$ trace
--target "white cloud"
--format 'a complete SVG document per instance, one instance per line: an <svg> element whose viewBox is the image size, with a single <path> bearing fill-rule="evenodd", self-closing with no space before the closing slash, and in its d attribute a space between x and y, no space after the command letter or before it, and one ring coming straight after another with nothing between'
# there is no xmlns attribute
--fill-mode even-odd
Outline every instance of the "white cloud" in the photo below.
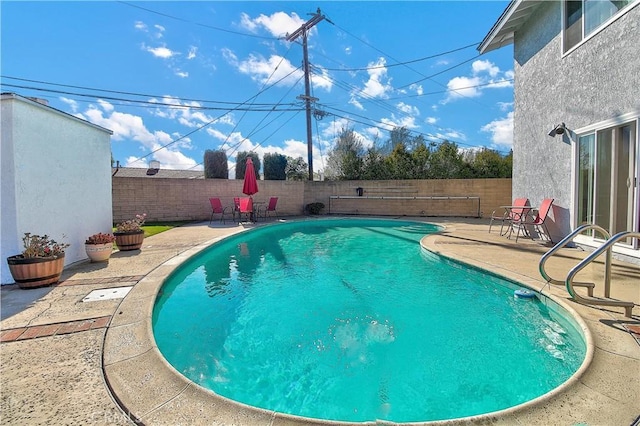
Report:
<svg viewBox="0 0 640 426"><path fill-rule="evenodd" d="M155 56L160 58L167 59L179 54L178 52L173 51L165 46L158 47L154 48L145 46L143 46L143 49L149 52Z"/></svg>
<svg viewBox="0 0 640 426"><path fill-rule="evenodd" d="M364 130L367 135L369 135L369 139L373 141L374 140L380 140L384 137L384 133L383 132L380 128L376 127L369 127Z"/></svg>
<svg viewBox="0 0 640 426"><path fill-rule="evenodd" d="M473 73L477 75L483 72L487 72L491 77L495 77L500 73L500 69L488 60L477 60L472 63L472 67Z"/></svg>
<svg viewBox="0 0 640 426"><path fill-rule="evenodd" d="M364 108L362 104L354 97L352 96L348 102L350 104L356 108L362 111Z"/></svg>
<svg viewBox="0 0 640 426"><path fill-rule="evenodd" d="M347 55L351 55L352 51L352 47L350 46L348 46L344 48L344 53Z"/></svg>
<svg viewBox="0 0 640 426"><path fill-rule="evenodd" d="M399 102L396 106L396 108L406 114L417 116L420 114L419 110L417 107L406 104L403 102Z"/></svg>
<svg viewBox="0 0 640 426"><path fill-rule="evenodd" d="M140 21L136 21L134 24L134 28L138 30L147 32L148 31L148 27L147 26L144 22Z"/></svg>
<svg viewBox="0 0 640 426"><path fill-rule="evenodd" d="M268 58L252 54L245 60L239 61L233 52L226 50L222 53L229 63L237 68L240 72L249 76L253 80L261 84L272 84L276 82L280 86L292 86L302 81L304 74L302 69L293 66L289 60L277 55L272 55ZM333 85L324 69L321 76L316 75L312 78L315 88L323 88L329 91Z"/></svg>
<svg viewBox="0 0 640 426"><path fill-rule="evenodd" d="M141 153L157 151L152 154L152 158L160 161L163 168L174 169L182 169L194 167L198 162L179 151L192 149L190 138L184 138L168 147L160 149L164 146L180 138L179 134L170 135L161 130L151 132L145 125L142 117L116 111L109 102L98 100L99 107L91 104L86 111L75 115L113 131L113 141L135 141L141 144ZM140 167L146 167L150 158L139 159L131 156L125 160L125 166Z"/></svg>
<svg viewBox="0 0 640 426"><path fill-rule="evenodd" d="M78 108L78 104L75 100L64 97L60 97L60 100L66 104L70 107L72 112L77 112Z"/></svg>
<svg viewBox="0 0 640 426"><path fill-rule="evenodd" d="M511 149L513 145L513 112L509 112L506 117L492 121L481 128L482 131L492 133L492 142L500 149Z"/></svg>
<svg viewBox="0 0 640 426"><path fill-rule="evenodd" d="M329 75L328 70L318 66L313 67L314 72L312 73L310 78L312 84L314 88L323 88L329 92L333 85L333 83Z"/></svg>
<svg viewBox="0 0 640 426"><path fill-rule="evenodd" d="M435 117L427 117L425 120L426 123L433 125L437 123L438 119Z"/></svg>
<svg viewBox="0 0 640 426"><path fill-rule="evenodd" d="M153 38L158 39L162 38L165 31L165 27L154 23L153 28L156 30L152 35L147 24L141 21L134 21L134 28L139 31L149 34Z"/></svg>
<svg viewBox="0 0 640 426"><path fill-rule="evenodd" d="M481 91L477 86L482 83L480 77L455 77L447 83L448 95L444 102L445 103L462 97L471 98L477 97L481 95Z"/></svg>
<svg viewBox="0 0 640 426"><path fill-rule="evenodd" d="M415 117L409 116L405 116L400 119L396 118L392 113L392 118L381 118L380 121L388 130L392 130L393 128L400 127L404 127L408 129L413 129L419 127L415 121Z"/></svg>
<svg viewBox="0 0 640 426"><path fill-rule="evenodd" d="M182 125L192 128L196 128L208 123L217 123L233 125L233 119L231 114L227 114L219 118L215 118L206 114L200 109L201 103L194 101L188 102L184 102L177 98L170 96L165 96L161 99L152 98L148 101L165 105L160 105L155 109L151 111L152 114L159 117L178 121Z"/></svg>
<svg viewBox="0 0 640 426"><path fill-rule="evenodd" d="M460 98L473 98L481 96L484 90L491 89L508 88L514 86L512 81L514 74L512 70L503 72L494 64L487 60L475 60L471 66L471 76L460 76L452 78L447 84L448 92L446 98L440 103L445 104Z"/></svg>
<svg viewBox="0 0 640 426"><path fill-rule="evenodd" d="M418 84L416 84L414 83L409 86L410 89L416 92L417 95L421 95L424 93L423 86Z"/></svg>
<svg viewBox="0 0 640 426"><path fill-rule="evenodd" d="M104 111L109 112L113 111L114 109L113 105L105 100L99 99L97 101Z"/></svg>
<svg viewBox="0 0 640 426"><path fill-rule="evenodd" d="M190 46L189 51L187 57L188 60L194 59L196 57L197 51L197 47L193 46Z"/></svg>
<svg viewBox="0 0 640 426"><path fill-rule="evenodd" d="M290 16L284 12L276 12L269 16L261 14L256 18L252 18L244 12L241 16L240 26L252 32L256 33L260 27L268 31L273 37L283 37L288 33L292 33L302 25L305 21L293 12Z"/></svg>
<svg viewBox="0 0 640 426"><path fill-rule="evenodd" d="M177 71L176 70L175 75L182 78L187 78L189 75L189 73L184 71Z"/></svg>
<svg viewBox="0 0 640 426"><path fill-rule="evenodd" d="M387 77L386 60L381 57L377 62L373 62L368 64L369 71L368 69L369 78L361 91L366 97L375 98L387 98L389 93L392 89L390 83L391 79Z"/></svg>
<svg viewBox="0 0 640 426"><path fill-rule="evenodd" d="M513 102L498 102L497 104L501 111L507 111L513 108Z"/></svg>
<svg viewBox="0 0 640 426"><path fill-rule="evenodd" d="M441 129L441 131L435 133L435 135L431 134L429 135L433 137L440 140L445 139L455 141L465 141L467 138L465 134L456 130L452 129Z"/></svg>
<svg viewBox="0 0 640 426"><path fill-rule="evenodd" d="M250 140L242 136L242 132L233 132L229 134L223 132L217 129L210 127L206 129L207 134L223 142L220 147L222 149L227 149L233 147L237 151L252 151L254 147Z"/></svg>

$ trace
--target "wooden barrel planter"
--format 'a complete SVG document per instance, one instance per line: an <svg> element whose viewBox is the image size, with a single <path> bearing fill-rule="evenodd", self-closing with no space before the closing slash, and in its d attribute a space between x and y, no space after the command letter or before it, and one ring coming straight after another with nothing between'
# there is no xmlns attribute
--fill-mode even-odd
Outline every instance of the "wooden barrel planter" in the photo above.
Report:
<svg viewBox="0 0 640 426"><path fill-rule="evenodd" d="M128 232L113 232L116 239L116 244L119 250L122 251L136 250L140 249L143 243L144 237L144 230Z"/></svg>
<svg viewBox="0 0 640 426"><path fill-rule="evenodd" d="M58 282L64 268L64 254L56 256L48 257L43 257L25 258L21 255L12 256L7 258L9 268L14 280L20 288L35 288L50 285Z"/></svg>

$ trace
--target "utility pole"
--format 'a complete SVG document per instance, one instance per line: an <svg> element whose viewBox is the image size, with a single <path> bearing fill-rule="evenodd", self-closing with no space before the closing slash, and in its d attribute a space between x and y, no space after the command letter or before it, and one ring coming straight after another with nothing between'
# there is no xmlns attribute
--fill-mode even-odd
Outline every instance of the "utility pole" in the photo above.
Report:
<svg viewBox="0 0 640 426"><path fill-rule="evenodd" d="M308 58L307 38L308 32L311 28L326 18L321 12L319 7L316 13L305 23L299 28L291 34L287 34L285 39L290 42L295 40L302 35L303 55L303 66L305 78L305 95L298 96L297 99L305 100L306 108L307 139L308 155L309 180L313 181L313 157L311 111L311 103L319 100L310 96L310 74Z"/></svg>

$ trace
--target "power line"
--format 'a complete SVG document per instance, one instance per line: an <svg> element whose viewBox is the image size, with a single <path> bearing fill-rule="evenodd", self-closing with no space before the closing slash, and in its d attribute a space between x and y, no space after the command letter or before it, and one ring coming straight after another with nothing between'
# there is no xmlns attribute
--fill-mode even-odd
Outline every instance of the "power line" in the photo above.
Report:
<svg viewBox="0 0 640 426"><path fill-rule="evenodd" d="M396 62L401 64L410 70L424 77L423 79L419 80L420 81L427 79L431 80L434 83L440 86L445 87L444 85L434 80L429 76L425 76L419 71L411 67L407 64L402 64L402 62L396 59L392 56L385 52L377 48L371 44L350 33L350 32L343 28L335 24L334 25L342 31L359 41L375 50L380 53L392 59ZM487 106L476 100L472 99L479 104ZM463 94L458 94L462 97L467 97ZM479 54L475 57L480 56ZM416 83L411 83L410 85ZM441 74L441 72L437 74ZM403 86L401 87L407 87Z"/></svg>
<svg viewBox="0 0 640 426"><path fill-rule="evenodd" d="M167 95L160 95L123 91L90 87L86 86L73 85L49 82L9 76L4 75L0 75L0 78L2 78L14 80L60 87L65 87L84 90L89 90L108 93L119 94L141 97L152 98L165 98ZM245 103L240 102L220 101L203 99L185 98L181 97L179 98L175 98L184 101L204 103L216 103L230 105L241 105ZM272 106L273 104L268 104L252 103L252 105L257 105ZM14 86L5 83L4 85L11 87L23 87L21 86ZM94 95L97 97L104 97L101 95Z"/></svg>
<svg viewBox="0 0 640 426"><path fill-rule="evenodd" d="M344 71L348 72L359 71L366 71L385 68L389 68L406 65L427 60L432 59L452 53L466 49L470 47L474 47L478 45L477 42L465 46L447 51L429 56L407 61L392 64L384 65L379 65L366 67L356 68L323 68L330 71Z"/></svg>
<svg viewBox="0 0 640 426"><path fill-rule="evenodd" d="M243 36L269 40L279 40L279 38L273 37L261 36L254 34L240 32L197 22L165 13L156 11L151 9L134 4L123 1L119 1L119 3L148 12L154 14L176 20L178 21L195 25L202 27L231 34Z"/></svg>

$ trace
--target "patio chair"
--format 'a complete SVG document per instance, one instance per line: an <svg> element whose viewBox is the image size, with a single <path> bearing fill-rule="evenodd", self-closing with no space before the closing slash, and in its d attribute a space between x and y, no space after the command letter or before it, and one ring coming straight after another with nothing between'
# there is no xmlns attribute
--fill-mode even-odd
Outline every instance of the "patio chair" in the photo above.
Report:
<svg viewBox="0 0 640 426"><path fill-rule="evenodd" d="M212 211L210 220L209 225L212 222L215 214L220 214L220 221L224 223L225 219L225 215L233 212L229 211L231 207L224 207L221 202L220 198L215 197L213 198L209 198L210 203Z"/></svg>
<svg viewBox="0 0 640 426"><path fill-rule="evenodd" d="M504 235L508 232L504 230L505 224L509 226L509 230L511 230L511 224L514 218L518 218L521 213L521 211L517 208L522 207L529 205L529 198L517 198L513 200L513 205L504 207L504 213L501 215L496 214L496 210L492 211L491 218L488 232L490 233L494 221L500 221L501 223L500 235Z"/></svg>
<svg viewBox="0 0 640 426"><path fill-rule="evenodd" d="M239 217L240 213L240 197L235 197L233 198L234 202L232 210L233 218L234 222L235 220L236 213Z"/></svg>
<svg viewBox="0 0 640 426"><path fill-rule="evenodd" d="M517 226L516 243L521 229L526 233L527 232L526 227L533 227L534 229L541 238L544 236L549 242L553 243L551 236L545 223L551 209L554 199L552 198L545 198L542 202L536 216L533 218L527 214L515 223ZM530 232L528 235L531 236Z"/></svg>
<svg viewBox="0 0 640 426"><path fill-rule="evenodd" d="M266 219L267 218L269 213L272 212L276 217L277 218L278 216L276 208L278 199L278 197L270 197L268 205L266 206L262 212L262 217Z"/></svg>
<svg viewBox="0 0 640 426"><path fill-rule="evenodd" d="M253 201L251 197L248 197L244 198L239 198L239 208L238 213L241 221L242 217L242 213L247 215L247 221L253 221Z"/></svg>

